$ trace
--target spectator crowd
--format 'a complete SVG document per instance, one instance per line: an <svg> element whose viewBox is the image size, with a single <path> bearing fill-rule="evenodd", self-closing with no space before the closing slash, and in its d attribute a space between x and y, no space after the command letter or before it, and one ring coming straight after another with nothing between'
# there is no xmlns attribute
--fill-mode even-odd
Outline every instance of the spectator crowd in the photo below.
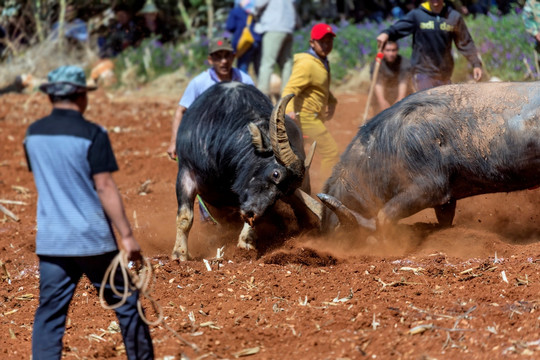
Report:
<svg viewBox="0 0 540 360"><path fill-rule="evenodd" d="M456 23L459 31L442 32L439 39L421 37L426 33L409 27L421 26L417 17L413 18L411 14L424 14L420 10L431 1L423 0L322 0L317 5L303 0L235 0L234 5L222 25L228 32L234 55L234 63L237 69L252 76L255 84L262 92L270 96L276 96L276 90L271 91L273 81L279 73L280 86L279 93L285 88L293 69L293 32L304 23L323 18L332 21L395 21L394 25L387 30L385 41L379 41L380 46L389 38L393 43L385 53L375 94L376 108L382 110L412 91L438 84L448 83L453 65L450 52L452 40L455 34L459 35L456 46L476 69L473 77L478 80L480 76L480 59L476 59L474 43L462 21ZM59 20L51 25L50 39L58 38L60 30L71 47L96 46L100 59L93 67L90 77L94 82L113 71L115 57L127 49L139 47L144 39L151 38L162 44L172 42L180 38L179 24L152 0L148 0L141 6L129 6L127 2L118 2L114 7L103 12L98 23L78 13L76 3L68 3L61 29ZM537 3L527 4L522 0L440 0L444 6L454 18L490 13L507 14L513 7L522 8L528 32L538 40L537 19L532 10L538 7ZM0 25L0 59L14 36L21 36L21 29L10 22ZM413 33L413 58L409 60L400 56L395 40ZM425 45L441 39L444 53L437 49L428 54L414 49L426 49ZM22 90L20 76L16 80L17 86L10 84L5 92ZM427 72L436 73L435 68L444 73L425 80L426 66L433 68ZM423 71L419 74L419 61L423 63ZM440 59L435 63L430 62L433 57ZM428 84L415 87L420 82Z"/></svg>

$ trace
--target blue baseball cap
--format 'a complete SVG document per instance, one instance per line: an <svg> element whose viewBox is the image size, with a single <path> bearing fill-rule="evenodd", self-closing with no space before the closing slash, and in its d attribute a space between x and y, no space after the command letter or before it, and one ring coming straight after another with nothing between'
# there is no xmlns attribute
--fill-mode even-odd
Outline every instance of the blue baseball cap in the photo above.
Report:
<svg viewBox="0 0 540 360"><path fill-rule="evenodd" d="M77 93L84 93L84 92L96 90L97 86L87 86L85 73L83 69L77 66L73 66L62 66L48 73L48 82L41 85L39 89L46 94L58 96L65 96Z"/></svg>

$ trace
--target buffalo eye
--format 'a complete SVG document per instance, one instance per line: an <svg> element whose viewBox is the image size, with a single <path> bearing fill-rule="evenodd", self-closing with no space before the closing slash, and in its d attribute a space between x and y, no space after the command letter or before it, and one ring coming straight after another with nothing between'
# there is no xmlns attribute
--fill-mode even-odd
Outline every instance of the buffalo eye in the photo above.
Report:
<svg viewBox="0 0 540 360"><path fill-rule="evenodd" d="M272 181L275 181L273 182L278 183L281 179L281 172L277 170L274 170L271 175Z"/></svg>

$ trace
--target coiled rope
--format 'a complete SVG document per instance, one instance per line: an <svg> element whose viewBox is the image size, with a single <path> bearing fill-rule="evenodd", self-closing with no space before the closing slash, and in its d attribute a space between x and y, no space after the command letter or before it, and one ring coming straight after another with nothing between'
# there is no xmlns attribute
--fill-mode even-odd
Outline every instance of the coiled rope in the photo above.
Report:
<svg viewBox="0 0 540 360"><path fill-rule="evenodd" d="M140 297L137 300L137 309L142 319L147 325L152 326L161 324L172 333L177 338L186 345L197 351L200 349L194 344L189 342L180 336L177 332L164 322L163 309L150 295L150 281L154 282L155 278L150 261L146 258L142 256L141 265L137 272L131 271L128 266L129 262L126 251L121 250L113 259L109 265L104 275L99 292L100 303L103 308L113 310L125 304L127 298L133 294L136 290L149 301L155 314L157 315L157 319L150 322L144 313ZM115 295L121 297L121 300L115 304L110 305L105 301L104 292L107 281ZM123 281L123 290L121 293L117 288L115 282L115 275L119 266Z"/></svg>

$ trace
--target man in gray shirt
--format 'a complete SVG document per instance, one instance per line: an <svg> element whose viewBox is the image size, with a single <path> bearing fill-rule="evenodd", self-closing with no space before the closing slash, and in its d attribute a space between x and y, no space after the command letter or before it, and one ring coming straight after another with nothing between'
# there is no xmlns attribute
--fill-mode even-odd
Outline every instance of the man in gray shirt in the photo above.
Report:
<svg viewBox="0 0 540 360"><path fill-rule="evenodd" d="M296 11L294 5L294 0L256 0L254 12L258 18L258 21L254 28L257 33L263 34L262 41L262 47L261 62L259 70L258 89L265 94L270 95L270 79L276 63L279 65L281 72L281 78L282 82L281 91L287 83L291 73L293 64L292 55L293 32L296 24Z"/></svg>

